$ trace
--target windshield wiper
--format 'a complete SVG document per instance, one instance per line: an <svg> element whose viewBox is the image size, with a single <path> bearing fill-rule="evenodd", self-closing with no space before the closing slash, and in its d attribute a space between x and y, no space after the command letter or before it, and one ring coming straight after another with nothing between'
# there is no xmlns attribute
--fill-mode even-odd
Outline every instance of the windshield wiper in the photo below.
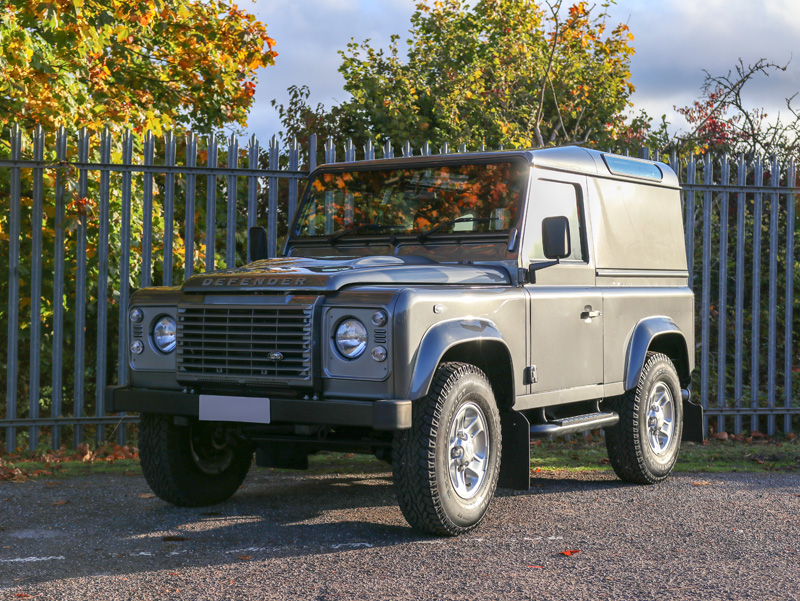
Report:
<svg viewBox="0 0 800 601"><path fill-rule="evenodd" d="M364 232L376 232L389 231L396 228L397 226L363 223L354 223L347 226L341 231L332 235L328 238L328 242L333 245L339 240L344 237L352 234Z"/></svg>
<svg viewBox="0 0 800 601"><path fill-rule="evenodd" d="M476 222L487 223L492 222L497 220L497 218L484 218L468 217L464 216L443 222L428 230L419 234L417 238L419 242L423 242L430 236L435 233L440 231L445 228L460 223Z"/></svg>

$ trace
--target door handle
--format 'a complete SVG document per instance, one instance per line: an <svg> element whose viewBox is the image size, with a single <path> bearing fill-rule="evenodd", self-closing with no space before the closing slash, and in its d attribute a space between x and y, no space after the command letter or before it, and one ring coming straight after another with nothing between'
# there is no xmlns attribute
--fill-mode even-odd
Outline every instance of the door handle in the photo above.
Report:
<svg viewBox="0 0 800 601"><path fill-rule="evenodd" d="M602 311L592 310L585 310L580 314L580 318L587 321L594 318L598 317L602 315Z"/></svg>

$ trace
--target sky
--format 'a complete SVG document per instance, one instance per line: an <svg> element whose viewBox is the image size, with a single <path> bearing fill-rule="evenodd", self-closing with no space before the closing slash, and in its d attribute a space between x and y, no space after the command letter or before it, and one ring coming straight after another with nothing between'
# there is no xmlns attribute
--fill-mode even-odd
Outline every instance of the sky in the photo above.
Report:
<svg viewBox="0 0 800 601"><path fill-rule="evenodd" d="M779 113L788 117L784 99L800 91L800 0L619 0L609 10L611 22L626 22L635 37L633 42L636 52L631 61L631 80L637 90L631 98L634 112L642 109L657 119L665 113L673 130L685 129L685 123L672 106L687 106L700 95L705 69L714 75L723 75L734 68L739 58L749 65L762 58L781 64L789 63L786 71L759 78L746 88L745 100L753 107L764 107L772 119ZM276 40L276 65L259 71L254 105L249 116L247 132L265 141L280 130L280 121L269 101L288 102L287 87L294 85L309 85L313 106L320 102L329 106L348 99L338 69L341 59L337 51L344 49L351 38L358 42L370 38L374 47L388 48L390 35L397 34L406 39L416 0L256 0L239 5L266 23L269 35ZM800 107L800 94L794 105Z"/></svg>

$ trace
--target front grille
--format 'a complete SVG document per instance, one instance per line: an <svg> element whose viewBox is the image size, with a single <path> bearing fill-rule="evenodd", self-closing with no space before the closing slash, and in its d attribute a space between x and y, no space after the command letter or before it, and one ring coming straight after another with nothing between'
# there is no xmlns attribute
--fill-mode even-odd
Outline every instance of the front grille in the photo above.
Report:
<svg viewBox="0 0 800 601"><path fill-rule="evenodd" d="M312 368L312 308L308 306L229 307L203 306L199 307L179 307L177 331L177 365L179 381L206 382L231 382L254 385L283 386L290 384L310 384Z"/></svg>

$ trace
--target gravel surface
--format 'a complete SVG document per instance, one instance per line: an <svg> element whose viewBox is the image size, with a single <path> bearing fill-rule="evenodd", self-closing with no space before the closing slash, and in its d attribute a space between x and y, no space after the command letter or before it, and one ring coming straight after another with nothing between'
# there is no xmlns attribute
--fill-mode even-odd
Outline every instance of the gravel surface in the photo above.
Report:
<svg viewBox="0 0 800 601"><path fill-rule="evenodd" d="M241 490L230 501L207 509L177 509L152 496L141 475L96 475L84 478L0 484L0 599L132 599L519 599L759 599L800 599L800 474L675 474L659 486L627 486L608 473L584 472L537 473L527 494L500 489L484 525L466 537L445 539L422 536L409 529L396 505L389 474L311 476L253 470Z"/></svg>

